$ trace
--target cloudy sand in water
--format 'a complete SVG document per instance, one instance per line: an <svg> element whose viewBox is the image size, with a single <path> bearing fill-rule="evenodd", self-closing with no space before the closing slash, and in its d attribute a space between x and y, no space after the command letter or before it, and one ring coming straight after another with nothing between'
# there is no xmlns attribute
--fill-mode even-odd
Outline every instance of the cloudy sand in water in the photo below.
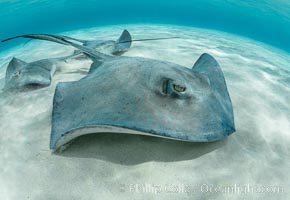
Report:
<svg viewBox="0 0 290 200"><path fill-rule="evenodd" d="M223 70L234 108L236 132L226 139L211 143L190 143L145 136L121 134L94 134L76 138L65 151L52 154L49 148L53 94L57 82L79 80L88 72L91 60L69 60L61 66L54 76L51 86L35 90L0 93L0 164L0 199L117 199L192 199L286 199L289 194L290 181L287 175L290 168L290 110L289 106L290 92L290 73L289 69L290 57L287 53L264 44L235 35L210 30L175 26L142 24L101 27L61 33L72 37L90 39L115 39L124 28L128 29L134 38L182 37L178 39L140 42L133 42L130 50L123 55L128 56L138 56L169 61L191 68L201 53L208 53L214 56ZM9 61L14 56L27 61L67 55L73 52L74 48L42 41L32 41L25 45L21 45L0 54L0 88L3 88L6 68ZM243 190L244 186L249 186L250 192Z"/></svg>

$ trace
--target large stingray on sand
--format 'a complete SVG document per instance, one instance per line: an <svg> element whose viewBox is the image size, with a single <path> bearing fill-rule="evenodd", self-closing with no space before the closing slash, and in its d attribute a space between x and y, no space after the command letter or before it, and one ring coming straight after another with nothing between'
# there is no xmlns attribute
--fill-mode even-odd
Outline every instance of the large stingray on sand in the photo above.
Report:
<svg viewBox="0 0 290 200"><path fill-rule="evenodd" d="M214 141L226 137L235 131L234 118L232 105L222 70L216 60L210 54L202 54L191 69L169 62L137 57L118 57L106 55L63 38L56 36L51 36L50 41L57 42L73 46L81 50L94 61L87 76L77 81L59 83L56 88L53 103L52 126L50 148L55 150L77 137L86 134L102 132L111 132L149 135L187 141L200 142Z"/></svg>

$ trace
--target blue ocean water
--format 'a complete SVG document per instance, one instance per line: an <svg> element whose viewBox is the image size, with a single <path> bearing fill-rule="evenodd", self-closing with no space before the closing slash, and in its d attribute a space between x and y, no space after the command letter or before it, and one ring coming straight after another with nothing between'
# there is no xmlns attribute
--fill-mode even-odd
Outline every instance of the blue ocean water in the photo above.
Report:
<svg viewBox="0 0 290 200"><path fill-rule="evenodd" d="M37 41L24 45L28 39L19 39L0 44L0 199L134 199L218 199L289 199L290 180L288 176L290 165L290 103L290 0L284 0L150 0L136 1L130 0L117 1L107 0L57 0L0 0L0 40L20 34L33 33L62 33L69 36L84 39L116 40L124 28L128 29L134 38L148 38L170 36L183 36L179 39L142 42L133 42L131 49L123 55L130 57L142 57L171 62L190 68L202 53L207 52L216 59L222 68L234 110L236 132L226 139L213 143L188 143L171 140L123 134L95 134L91 136L78 138L63 152L55 154L50 151L49 146L53 114L53 100L57 84L79 80L86 76L91 66L90 59L71 59L58 64L50 86L25 90L5 91L7 68L13 57L28 62L71 55L75 49L67 46L46 42ZM144 97L145 106L136 109L136 116L144 112L155 112L153 101L146 103L150 95ZM136 74L128 72L128 79L120 87L120 91L129 90L130 80ZM108 81L119 78L118 69L113 77L104 76L104 80ZM172 115L155 113L165 121ZM172 105L176 108L188 105L181 101ZM246 186L252 191L232 191ZM107 99L111 92L119 88L112 87L103 99ZM203 88L195 87L192 91L202 92ZM75 104L73 112L84 106ZM152 187L160 189L160 193L150 191ZM186 190L174 191L181 186ZM180 119L181 125L185 120L183 115ZM209 186L211 191L207 191L203 186ZM75 89L76 96L81 94ZM96 84L96 91L101 86ZM93 92L92 97L98 97ZM193 113L193 118L199 116ZM145 184L146 190L142 189Z"/></svg>
<svg viewBox="0 0 290 200"><path fill-rule="evenodd" d="M247 0L243 1L231 0L194 0L190 1L186 0L159 0L161 1L151 0L142 1L128 0L119 1L113 0L85 0L81 1L69 0L50 1L48 0L29 0L25 1L17 0L2 0L0 3L0 22L1 26L0 39L27 33L55 33L82 28L124 23L150 23L171 24L200 27L220 30L248 37L274 46L284 50L290 52L290 1L286 0ZM0 50L6 49L20 41L13 41L9 43L0 45Z"/></svg>

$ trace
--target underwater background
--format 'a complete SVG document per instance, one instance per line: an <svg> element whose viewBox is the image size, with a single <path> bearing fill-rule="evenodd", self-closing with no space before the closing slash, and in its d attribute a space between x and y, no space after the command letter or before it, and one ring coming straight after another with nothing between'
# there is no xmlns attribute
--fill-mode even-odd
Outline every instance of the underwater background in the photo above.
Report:
<svg viewBox="0 0 290 200"><path fill-rule="evenodd" d="M142 1L128 0L119 1L113 0L86 0L82 1L66 0L53 1L45 0L29 0L25 1L17 0L0 0L0 20L1 28L0 37L1 39L15 35L31 33L55 33L82 28L124 23L150 23L173 24L215 29L233 33L241 35L273 45L290 52L290 1L286 0L247 0L243 1L235 0L194 0L190 1L186 0L163 0L159 1L151 0ZM1 48L6 48L2 43Z"/></svg>
<svg viewBox="0 0 290 200"><path fill-rule="evenodd" d="M155 1L151 0L141 1L90 1L9 0L0 0L0 39L28 33L54 33L87 40L116 40L124 29L128 30L134 39L178 36L181 38L141 42L133 42L129 50L123 56L148 58L171 62L190 68L203 52L209 53L217 60L224 74L234 111L236 131L230 136L217 142L199 143L183 142L139 135L99 133L77 138L64 151L52 153L49 147L53 101L56 85L60 82L76 81L86 76L90 68L92 61L88 59L70 59L57 64L57 69L49 86L35 89L19 91L4 91L7 66L13 57L29 62L49 58L54 58L73 54L75 49L71 47L39 40L17 39L0 44L0 200L33 199L41 200L102 199L189 199L264 199L290 199L290 181L289 177L290 161L290 13L290 2L285 0L247 0L243 1L227 0Z"/></svg>

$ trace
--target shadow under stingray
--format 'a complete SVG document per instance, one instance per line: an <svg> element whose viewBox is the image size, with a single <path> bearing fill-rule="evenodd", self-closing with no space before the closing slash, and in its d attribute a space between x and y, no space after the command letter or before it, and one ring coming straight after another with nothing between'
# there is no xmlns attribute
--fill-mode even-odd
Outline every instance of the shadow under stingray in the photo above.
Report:
<svg viewBox="0 0 290 200"><path fill-rule="evenodd" d="M167 162L189 160L194 159L218 149L227 144L227 138L216 142L197 143L180 141L148 136L112 133L99 133L97 134L92 134L83 136L76 138L63 152L55 152L54 155L68 157L89 158L93 158L112 162L125 165L135 165L151 161Z"/></svg>

